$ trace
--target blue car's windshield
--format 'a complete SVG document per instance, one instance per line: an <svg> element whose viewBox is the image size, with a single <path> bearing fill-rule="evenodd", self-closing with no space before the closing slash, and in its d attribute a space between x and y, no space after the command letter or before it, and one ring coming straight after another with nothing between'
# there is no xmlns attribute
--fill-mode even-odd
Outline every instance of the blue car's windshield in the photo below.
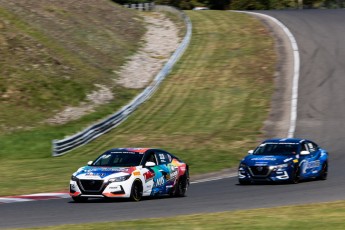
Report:
<svg viewBox="0 0 345 230"><path fill-rule="evenodd" d="M100 156L93 162L92 166L97 166L118 167L125 167L138 166L143 158L143 154L135 152L114 152L108 151Z"/></svg>
<svg viewBox="0 0 345 230"><path fill-rule="evenodd" d="M298 149L298 144L290 143L263 143L255 149L253 155L294 155L297 153Z"/></svg>

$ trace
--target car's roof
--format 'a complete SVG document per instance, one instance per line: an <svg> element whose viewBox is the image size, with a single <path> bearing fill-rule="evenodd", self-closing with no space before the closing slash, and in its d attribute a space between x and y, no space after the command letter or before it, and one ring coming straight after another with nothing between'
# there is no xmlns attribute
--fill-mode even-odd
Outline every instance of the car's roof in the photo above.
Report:
<svg viewBox="0 0 345 230"><path fill-rule="evenodd" d="M131 152L142 153L142 154L148 151L149 150L156 150L164 152L166 152L166 151L162 149L150 148L133 148L128 147L124 148L113 148L106 151L107 152Z"/></svg>
<svg viewBox="0 0 345 230"><path fill-rule="evenodd" d="M150 148L129 148L125 147L127 148L113 148L109 150L106 151L109 152L130 152L145 153L146 151L152 149Z"/></svg>
<svg viewBox="0 0 345 230"><path fill-rule="evenodd" d="M302 142L306 140L307 139L295 138L275 138L271 139L268 139L263 142L264 143L295 143L297 144Z"/></svg>

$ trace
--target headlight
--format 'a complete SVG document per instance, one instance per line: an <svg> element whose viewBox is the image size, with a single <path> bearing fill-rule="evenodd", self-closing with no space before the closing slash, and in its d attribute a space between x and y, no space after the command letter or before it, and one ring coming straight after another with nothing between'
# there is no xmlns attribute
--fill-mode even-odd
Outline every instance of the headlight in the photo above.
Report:
<svg viewBox="0 0 345 230"><path fill-rule="evenodd" d="M238 170L244 170L247 166L245 164L241 163L240 164Z"/></svg>
<svg viewBox="0 0 345 230"><path fill-rule="evenodd" d="M76 176L72 175L71 178L72 181L77 181L78 179Z"/></svg>
<svg viewBox="0 0 345 230"><path fill-rule="evenodd" d="M286 170L287 167L289 167L289 164L287 163L284 164L273 166L268 167L272 170L277 171L282 171Z"/></svg>
<svg viewBox="0 0 345 230"><path fill-rule="evenodd" d="M131 174L123 176L121 176L113 178L111 178L107 181L112 182L119 182L124 181L130 178Z"/></svg>

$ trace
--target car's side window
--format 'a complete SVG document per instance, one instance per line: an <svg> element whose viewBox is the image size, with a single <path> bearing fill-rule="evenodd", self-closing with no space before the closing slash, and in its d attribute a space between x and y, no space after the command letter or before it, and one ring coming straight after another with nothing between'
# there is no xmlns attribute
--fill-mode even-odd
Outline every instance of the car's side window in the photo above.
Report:
<svg viewBox="0 0 345 230"><path fill-rule="evenodd" d="M318 148L319 147L315 144L311 142L307 142L307 144L308 148L311 153L316 151Z"/></svg>
<svg viewBox="0 0 345 230"><path fill-rule="evenodd" d="M301 145L301 151L308 151L307 147L305 142L304 141Z"/></svg>
<svg viewBox="0 0 345 230"><path fill-rule="evenodd" d="M159 161L159 164L167 164L171 162L171 157L168 156L171 156L167 153L162 151L158 151L157 150L156 155Z"/></svg>
<svg viewBox="0 0 345 230"><path fill-rule="evenodd" d="M145 164L147 162L154 162L157 166L157 162L158 163L156 159L155 154L154 152L149 152L144 163Z"/></svg>

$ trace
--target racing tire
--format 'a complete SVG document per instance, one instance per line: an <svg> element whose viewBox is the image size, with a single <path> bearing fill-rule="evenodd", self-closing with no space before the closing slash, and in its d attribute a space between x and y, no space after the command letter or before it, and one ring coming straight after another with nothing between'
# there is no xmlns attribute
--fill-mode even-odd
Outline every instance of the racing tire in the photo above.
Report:
<svg viewBox="0 0 345 230"><path fill-rule="evenodd" d="M189 183L189 177L188 170L183 176L179 178L171 195L175 197L185 197L188 189Z"/></svg>
<svg viewBox="0 0 345 230"><path fill-rule="evenodd" d="M137 202L141 200L142 199L143 191L143 187L141 181L137 179L137 180L134 181L131 189L130 199Z"/></svg>
<svg viewBox="0 0 345 230"><path fill-rule="evenodd" d="M325 180L327 179L328 171L328 162L326 161L327 162L323 163L320 175L316 178L319 180Z"/></svg>
<svg viewBox="0 0 345 230"><path fill-rule="evenodd" d="M78 197L72 197L73 201L77 203L82 203L87 202L88 198L86 197L76 196Z"/></svg>
<svg viewBox="0 0 345 230"><path fill-rule="evenodd" d="M293 173L292 177L289 182L292 184L298 184L300 180L300 168L298 167L297 166Z"/></svg>

